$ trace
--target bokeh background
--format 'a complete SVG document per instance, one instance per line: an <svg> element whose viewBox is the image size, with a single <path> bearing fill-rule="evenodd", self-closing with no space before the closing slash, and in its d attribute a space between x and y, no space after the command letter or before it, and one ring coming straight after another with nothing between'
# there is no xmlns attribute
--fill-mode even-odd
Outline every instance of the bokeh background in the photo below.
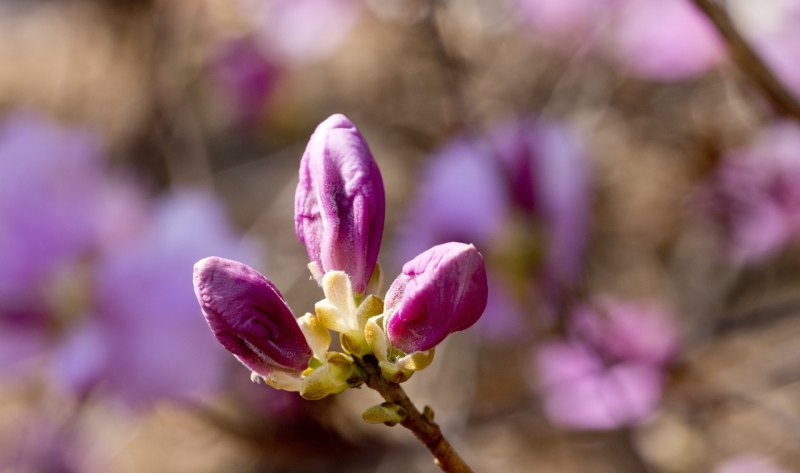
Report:
<svg viewBox="0 0 800 473"><path fill-rule="evenodd" d="M213 340L194 299L190 277L193 262L210 254L238 259L258 268L280 287L297 316L323 296L307 273L305 252L294 236L293 205L299 159L314 127L332 113L344 113L359 126L381 168L387 193L387 220L380 260L389 283L407 260L435 243L453 240L474 243L486 257L492 294L483 320L439 346L434 364L406 384L414 402L433 406L446 434L477 472L652 472L779 473L800 470L800 219L800 0L731 0L717 3L784 91L777 99L753 76L754 64L689 0L3 0L0 4L0 473L131 472L437 472L426 450L406 430L363 424L359 413L380 398L364 388L315 402L249 382L249 373Z"/></svg>

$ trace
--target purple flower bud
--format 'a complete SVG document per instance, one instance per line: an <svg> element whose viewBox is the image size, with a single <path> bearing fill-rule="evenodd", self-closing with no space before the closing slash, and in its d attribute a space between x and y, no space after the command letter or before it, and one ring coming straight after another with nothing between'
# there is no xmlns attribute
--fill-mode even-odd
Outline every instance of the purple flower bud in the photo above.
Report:
<svg viewBox="0 0 800 473"><path fill-rule="evenodd" d="M194 288L206 320L218 341L248 368L265 377L273 370L298 372L307 368L312 353L289 307L276 287L262 274L242 263L217 257L210 257L197 262L194 267Z"/></svg>
<svg viewBox="0 0 800 473"><path fill-rule="evenodd" d="M479 319L486 307L488 294L486 270L483 257L474 246L462 243L451 242L435 246L419 255L404 265L401 275L393 282L386 295L385 310L388 337L393 346L407 353L429 350L438 344L450 333L467 329Z"/></svg>
<svg viewBox="0 0 800 473"><path fill-rule="evenodd" d="M311 137L301 161L298 185L295 198L295 226L297 237L306 247L310 260L318 265L323 273L333 270L342 270L349 275L355 292L364 293L375 266L384 227L385 199L382 178L366 142L352 122L341 114L332 116L319 125Z"/></svg>

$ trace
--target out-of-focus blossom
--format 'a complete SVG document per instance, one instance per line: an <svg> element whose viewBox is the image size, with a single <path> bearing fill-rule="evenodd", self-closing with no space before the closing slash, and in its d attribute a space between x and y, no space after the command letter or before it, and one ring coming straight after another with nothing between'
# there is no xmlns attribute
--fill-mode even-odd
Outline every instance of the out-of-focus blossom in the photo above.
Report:
<svg viewBox="0 0 800 473"><path fill-rule="evenodd" d="M599 300L596 306L578 308L570 319L569 334L565 340L546 343L535 351L535 364L537 372L537 387L542 396L545 413L552 422L566 428L606 430L637 424L649 416L657 406L664 385L664 370L677 351L677 329L671 316L655 305L628 303L607 298Z"/></svg>
<svg viewBox="0 0 800 473"><path fill-rule="evenodd" d="M457 138L434 155L420 178L420 189L403 222L397 245L399 258L406 260L434 244L452 241L472 243L485 250L498 249L499 255L487 254L489 284L494 288L502 283L531 288L538 282L547 296L557 298L563 289L573 283L580 272L588 225L589 191L589 165L578 139L564 126L557 123L518 120L503 122L482 136ZM490 291L487 311L481 322L487 334L524 333L524 327L509 327L521 322L521 312L531 313L531 308L521 309L512 296L518 291L504 289ZM502 264L508 260L529 261L536 274L523 274L524 281L519 280L521 274L501 274L510 266ZM522 227L527 241L518 241L513 238Z"/></svg>
<svg viewBox="0 0 800 473"><path fill-rule="evenodd" d="M5 374L16 374L27 365L20 362L37 354L36 361L53 360L49 370L57 386L80 395L96 389L133 405L145 405L161 397L179 398L217 386L224 361L224 352L219 350L201 320L196 319L196 304L185 282L187 267L211 251L233 257L248 256L229 227L218 204L208 195L198 192L179 192L153 203L131 182L104 173L99 143L89 133L62 128L40 116L25 114L12 116L0 130L0 155L6 172L0 176L0 273L0 366Z"/></svg>
<svg viewBox="0 0 800 473"><path fill-rule="evenodd" d="M100 201L96 198L102 184L97 162L101 148L94 136L82 130L64 130L35 114L23 112L12 116L0 126L0 161L4 170L0 175L0 300L0 366L4 371L17 369L20 361L42 353L47 343L46 335L51 326L48 287L67 267L89 256L98 238L99 222L94 218Z"/></svg>
<svg viewBox="0 0 800 473"><path fill-rule="evenodd" d="M0 311L22 299L28 304L42 299L41 284L55 273L60 266L87 255L96 243L99 222L95 219L100 201L96 198L103 183L98 165L100 145L93 135L83 131L62 129L34 114L20 113L7 120L0 129L0 159L3 169L0 178L0 249L3 263L0 267Z"/></svg>
<svg viewBox="0 0 800 473"><path fill-rule="evenodd" d="M83 323L72 326L65 340L57 350L54 373L60 385L79 394L91 389L97 389L132 406L145 406L161 398L179 399L195 393L204 393L217 388L224 368L224 353L218 349L202 320L197 320L195 299L181 282L185 277L186 271L198 258L212 251L235 257L246 257L248 253L228 227L218 204L208 195L195 191L182 191L159 200L143 232L118 244L109 243L91 268L95 282L92 289L93 304L83 310Z"/></svg>
<svg viewBox="0 0 800 473"><path fill-rule="evenodd" d="M671 315L661 306L645 302L623 302L610 298L597 298L591 307L587 305L579 306L573 311L570 322L570 327L574 335L588 345L602 352L606 356L621 360L634 360L657 365L667 363L674 357L678 350L679 336L676 325Z"/></svg>
<svg viewBox="0 0 800 473"><path fill-rule="evenodd" d="M393 346L407 353L429 350L437 345L450 333L467 329L475 323L482 314L486 306L488 292L485 267L483 257L473 245L452 242L433 247L405 264L401 275L393 282L386 295L385 307L387 335Z"/></svg>
<svg viewBox="0 0 800 473"><path fill-rule="evenodd" d="M713 68L725 57L724 45L713 26L695 6L688 0L516 0L516 10L534 37L558 50L605 52L622 64L629 73L646 79L663 80L679 80L695 77Z"/></svg>
<svg viewBox="0 0 800 473"><path fill-rule="evenodd" d="M257 120L277 82L280 72L277 66L272 63L259 49L257 44L250 38L238 38L227 42L222 45L211 65L213 74L221 94L234 117L235 121L247 124Z"/></svg>
<svg viewBox="0 0 800 473"><path fill-rule="evenodd" d="M307 368L312 352L294 316L280 292L266 277L242 263L217 257L207 257L195 264L194 281L195 292L207 321L218 341L248 368L265 377L275 370L300 373Z"/></svg>
<svg viewBox="0 0 800 473"><path fill-rule="evenodd" d="M264 50L279 63L296 64L322 59L332 53L345 38L360 16L362 7L358 0L239 0L239 5L243 18L253 23L254 32Z"/></svg>
<svg viewBox="0 0 800 473"><path fill-rule="evenodd" d="M725 50L721 39L708 19L688 0L625 0L618 11L613 29L614 33L613 42L615 54L630 73L644 78L660 80L678 80L694 77L712 69L724 56Z"/></svg>
<svg viewBox="0 0 800 473"><path fill-rule="evenodd" d="M198 191L180 191L158 200L149 228L138 240L117 247L104 256L97 269L98 279L96 312L104 324L109 347L106 370L102 372L102 384L130 404L148 404L160 398L178 398L195 393L204 393L217 388L225 365L224 352L218 348L203 321L196 316L196 300L185 284L187 271L199 258L212 252L233 258L248 258L251 252L229 226L220 205L208 194Z"/></svg>
<svg viewBox="0 0 800 473"><path fill-rule="evenodd" d="M414 200L408 208L406 221L402 223L402 233L397 244L399 249L398 259L405 261L434 245L450 241L458 241L485 246L499 236L510 209L503 178L497 164L478 141L464 137L455 139L430 157L429 164L420 177L418 190Z"/></svg>
<svg viewBox="0 0 800 473"><path fill-rule="evenodd" d="M567 45L573 47L582 41L589 40L612 11L617 0L516 0L516 9L525 25L536 37L557 47L563 47Z"/></svg>
<svg viewBox="0 0 800 473"><path fill-rule="evenodd" d="M299 179L295 199L295 228L298 239L306 246L309 258L322 273L339 269L347 273L356 293L364 293L376 264L384 227L385 199L382 177L366 142L352 122L342 115L338 114L330 117L319 125L311 137L300 164Z"/></svg>
<svg viewBox="0 0 800 473"><path fill-rule="evenodd" d="M545 414L553 422L566 428L607 430L638 423L645 418L654 410L661 395L663 380L660 370L641 363L621 363L607 368L599 357L582 346L561 342L543 345L537 353L537 365L542 387Z"/></svg>
<svg viewBox="0 0 800 473"><path fill-rule="evenodd" d="M714 473L788 473L791 471L776 464L771 458L754 454L741 454L725 461L714 469Z"/></svg>
<svg viewBox="0 0 800 473"><path fill-rule="evenodd" d="M489 135L494 155L502 164L507 190L511 195L513 205L529 215L534 215L541 220L546 241L543 263L544 278L549 290L556 291L572 283L579 276L588 230L589 198L589 177L588 160L577 136L565 126L554 122L511 121L497 126Z"/></svg>
<svg viewBox="0 0 800 473"><path fill-rule="evenodd" d="M709 186L702 195L706 206L726 223L728 242L731 257L737 262L752 263L764 259L779 249L800 232L800 150L800 127L792 122L777 122L762 130L749 145L728 153Z"/></svg>

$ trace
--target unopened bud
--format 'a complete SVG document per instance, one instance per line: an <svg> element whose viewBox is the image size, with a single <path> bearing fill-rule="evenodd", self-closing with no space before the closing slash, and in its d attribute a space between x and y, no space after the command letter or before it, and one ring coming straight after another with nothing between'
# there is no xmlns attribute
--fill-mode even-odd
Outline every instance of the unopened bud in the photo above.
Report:
<svg viewBox="0 0 800 473"><path fill-rule="evenodd" d="M393 283L387 292L385 304L386 332L392 345L406 353L426 351L434 347L451 333L469 328L480 318L486 306L488 292L486 271L483 257L473 245L452 242L433 247L404 265L402 273Z"/></svg>

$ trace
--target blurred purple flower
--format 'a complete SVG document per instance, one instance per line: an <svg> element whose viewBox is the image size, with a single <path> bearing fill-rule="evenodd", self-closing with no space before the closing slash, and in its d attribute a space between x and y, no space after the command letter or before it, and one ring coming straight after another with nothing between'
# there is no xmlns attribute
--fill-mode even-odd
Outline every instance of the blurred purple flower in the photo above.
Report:
<svg viewBox="0 0 800 473"><path fill-rule="evenodd" d="M300 164L299 180L295 196L295 227L297 238L305 245L309 258L324 273L335 270L345 271L350 278L355 292L364 293L376 264L384 228L385 196L381 174L365 140L353 123L343 115L336 114L323 121L312 134Z"/></svg>
<svg viewBox="0 0 800 473"><path fill-rule="evenodd" d="M223 43L212 65L212 70L221 94L229 106L237 122L249 124L255 121L260 115L277 82L280 71L259 49L257 45L251 38L239 38Z"/></svg>
<svg viewBox="0 0 800 473"><path fill-rule="evenodd" d="M630 73L647 79L664 80L680 80L694 77L708 71L724 58L724 46L714 27L703 14L688 0L625 0L619 9L613 29L614 33L613 42L616 57L622 62Z"/></svg>
<svg viewBox="0 0 800 473"><path fill-rule="evenodd" d="M255 34L264 50L276 61L290 65L304 63L321 59L332 53L341 43L359 18L362 8L360 2L353 0L239 0L239 6L244 18L254 23Z"/></svg>
<svg viewBox="0 0 800 473"><path fill-rule="evenodd" d="M394 281L387 292L385 301L386 331L392 345L407 353L429 350L437 345L451 333L469 328L480 318L486 306L488 291L485 267L483 257L474 246L461 243L451 242L432 247L404 265L402 272Z"/></svg>
<svg viewBox="0 0 800 473"><path fill-rule="evenodd" d="M251 255L227 224L222 208L210 195L196 191L182 191L158 200L148 231L136 240L110 249L98 263L95 312L97 327L87 326L84 330L95 331L103 341L106 356L99 372L92 377L101 380L100 386L132 406L147 405L160 398L180 398L195 393L205 393L218 387L226 359L201 319L196 317L196 301L186 282L187 271L198 259L212 252L235 258L247 258ZM85 345L76 352L61 354L66 358L81 355Z"/></svg>
<svg viewBox="0 0 800 473"><path fill-rule="evenodd" d="M515 5L516 10L525 24L536 37L558 48L573 47L586 40L590 40L613 10L618 0L516 0Z"/></svg>
<svg viewBox="0 0 800 473"><path fill-rule="evenodd" d="M526 319L530 314L523 305L517 302L510 288L500 279L500 275L488 272L487 277L489 289L486 308L483 315L477 324L483 337L490 341L504 341L524 339L529 333L526 323Z"/></svg>
<svg viewBox="0 0 800 473"><path fill-rule="evenodd" d="M33 113L21 112L9 117L0 127L0 160L4 168L0 176L0 303L0 368L5 372L17 369L20 362L42 352L47 346L47 332L51 329L48 286L65 268L90 255L97 242L100 226L94 216L100 202L96 197L102 183L98 165L101 147L93 135L80 130L67 130Z"/></svg>
<svg viewBox="0 0 800 473"><path fill-rule="evenodd" d="M53 360L49 370L58 386L81 395L96 387L133 405L146 404L164 396L176 398L215 387L225 359L201 320L196 319L196 303L186 282L187 269L198 259L211 251L235 257L249 257L224 219L222 208L209 196L198 192L179 192L153 204L133 182L111 177L103 171L100 144L90 133L62 128L43 117L24 113L11 116L0 128L0 155L5 171L0 176L0 310L0 368L4 375L20 373L27 365L23 361L38 354L38 361Z"/></svg>
<svg viewBox="0 0 800 473"><path fill-rule="evenodd" d="M535 351L534 358L537 374L536 388L542 395L545 413L552 422L566 428L606 430L637 424L651 414L657 406L663 388L665 367L675 356L678 342L677 329L671 315L653 304L638 304L605 298L598 301L596 306L577 308L570 319L569 333L566 340L546 343Z"/></svg>
<svg viewBox="0 0 800 473"><path fill-rule="evenodd" d="M99 202L97 196L102 184L99 166L100 146L94 136L84 131L62 129L55 124L33 114L20 113L8 119L0 129L0 158L3 168L0 178L0 251L3 263L0 267L0 314L13 303L34 304L43 299L42 283L62 266L87 255L97 242L99 223L95 218Z"/></svg>
<svg viewBox="0 0 800 473"><path fill-rule="evenodd" d="M482 247L488 246L501 232L509 210L504 183L495 163L480 144L468 138L457 138L430 157L428 166L422 173L417 194L407 210L407 218L401 225L397 258L404 262L434 245L450 241L473 243Z"/></svg>
<svg viewBox="0 0 800 473"><path fill-rule="evenodd" d="M517 0L516 7L518 13L535 37L557 49L565 49L569 52L581 52L583 47L590 46L589 51L595 52L607 45L610 55L620 62L631 74L648 79L671 81L695 77L713 68L725 57L724 45L713 26L688 0Z"/></svg>
<svg viewBox="0 0 800 473"><path fill-rule="evenodd" d="M773 72L796 98L800 99L800 62L796 60L800 47L800 19L795 17L790 26L784 29L753 40L756 50Z"/></svg>
<svg viewBox="0 0 800 473"><path fill-rule="evenodd" d="M554 423L567 428L607 430L637 423L646 418L656 407L661 394L663 379L661 370L646 364L634 362L619 363L613 366L606 366L598 356L579 345L574 345L564 342L556 342L540 346L536 359L545 412L548 418Z"/></svg>
<svg viewBox="0 0 800 473"><path fill-rule="evenodd" d="M432 245L450 241L472 243L486 250L497 248L510 253L515 260L529 257L527 248L516 248L507 244L507 236L520 229L519 220L527 221L526 238L531 238L530 223L537 225L545 237L529 243L537 246L536 252L544 255L537 271L537 280L518 283L514 278L520 275L502 275L504 264L492 264L494 255L488 254L488 277L491 287L487 311L481 322L485 334L521 334L525 332L522 312L531 313L531 308L521 309L511 295L517 292L499 286L506 282L517 287L532 287L538 283L547 297L557 299L562 291L574 282L580 272L588 225L589 201L589 163L576 138L565 126L557 123L519 120L502 122L482 136L456 138L431 157L428 167L422 173L418 194L410 206L397 238L397 259L407 260Z"/></svg>
<svg viewBox="0 0 800 473"><path fill-rule="evenodd" d="M710 184L702 193L702 203L715 215L721 218L726 224L728 232L728 244L733 261L745 263L753 263L772 255L800 232L800 150L800 126L792 122L776 122L762 130L750 144L728 153Z"/></svg>
<svg viewBox="0 0 800 473"><path fill-rule="evenodd" d="M755 454L740 454L725 461L714 469L712 473L788 473L791 471L776 464L771 458Z"/></svg>

